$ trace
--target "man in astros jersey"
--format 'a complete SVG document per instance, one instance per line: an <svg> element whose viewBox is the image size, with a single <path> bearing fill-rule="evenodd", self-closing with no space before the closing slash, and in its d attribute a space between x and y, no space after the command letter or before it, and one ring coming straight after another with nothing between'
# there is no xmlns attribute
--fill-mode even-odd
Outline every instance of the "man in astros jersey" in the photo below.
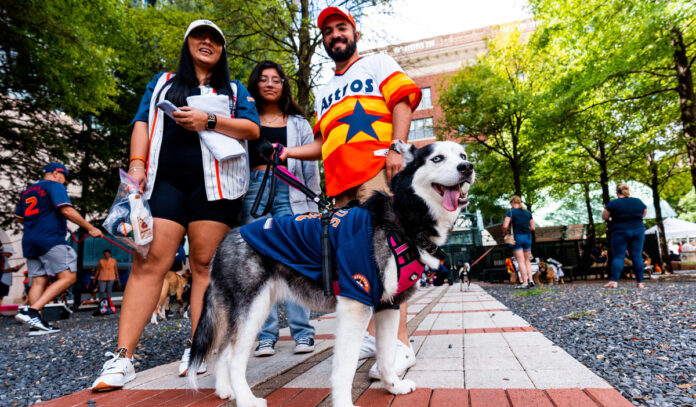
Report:
<svg viewBox="0 0 696 407"><path fill-rule="evenodd" d="M328 55L335 61L335 73L333 78L317 92L315 104L316 119L314 143L285 149L281 159L289 157L306 160L323 159L326 182L327 195L334 197L336 207L342 207L355 198L363 202L375 191L389 192L388 182L402 167L402 159L394 144L407 141L413 111L417 108L421 98L421 92L418 86L406 75L393 58L385 54L379 54L361 57L356 47L360 37L355 21L349 12L341 7L328 7L320 13L317 23L323 35L323 43ZM406 303L401 303L396 370L399 375L416 363L415 355L410 345L406 328ZM375 356L374 320L371 320L361 348L361 358ZM380 379L376 363L370 370L370 377Z"/></svg>

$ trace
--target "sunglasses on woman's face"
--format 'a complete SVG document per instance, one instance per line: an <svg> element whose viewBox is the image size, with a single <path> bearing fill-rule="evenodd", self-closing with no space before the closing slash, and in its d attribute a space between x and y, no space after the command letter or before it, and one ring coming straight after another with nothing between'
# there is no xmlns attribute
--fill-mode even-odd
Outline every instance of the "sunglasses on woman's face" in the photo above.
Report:
<svg viewBox="0 0 696 407"><path fill-rule="evenodd" d="M262 76L260 76L258 82L264 84L271 82L270 83L275 86L278 86L284 83L284 79L281 78L276 76L272 77Z"/></svg>

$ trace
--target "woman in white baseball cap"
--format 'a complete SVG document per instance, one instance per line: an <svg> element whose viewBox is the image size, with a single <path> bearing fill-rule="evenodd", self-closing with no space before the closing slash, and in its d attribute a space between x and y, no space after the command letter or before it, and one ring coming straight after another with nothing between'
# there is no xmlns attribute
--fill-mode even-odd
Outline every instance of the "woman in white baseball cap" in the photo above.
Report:
<svg viewBox="0 0 696 407"><path fill-rule="evenodd" d="M129 175L138 181L144 198L148 201L154 220L154 237L146 258L135 256L122 303L117 346L91 388L96 391L118 389L135 378L132 357L139 339L157 303L164 281L180 242L188 235L192 284L190 301L192 336L201 313L204 293L209 281L210 262L219 243L238 219L243 196L248 189L249 173L246 154L217 159L199 136L199 132L216 132L228 137L230 143L259 137L260 124L254 101L242 83L230 80L223 31L210 20L195 20L186 31L176 74L164 72L156 75L148 85L132 124ZM224 107L229 106L229 113L206 111L189 106L194 100L214 100ZM188 369L190 342L186 343L178 374L184 376ZM227 138L218 138L217 143L227 143ZM159 107L169 104L168 110ZM204 366L198 373L206 371Z"/></svg>

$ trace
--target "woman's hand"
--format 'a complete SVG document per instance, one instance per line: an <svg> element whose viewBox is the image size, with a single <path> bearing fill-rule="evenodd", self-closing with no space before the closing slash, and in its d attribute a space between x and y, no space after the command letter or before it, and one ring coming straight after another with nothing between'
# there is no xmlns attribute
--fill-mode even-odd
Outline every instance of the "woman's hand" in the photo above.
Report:
<svg viewBox="0 0 696 407"><path fill-rule="evenodd" d="M181 126L190 131L202 131L207 128L208 120L208 114L202 110L186 106L180 107L180 111L175 111L171 113L176 123Z"/></svg>
<svg viewBox="0 0 696 407"><path fill-rule="evenodd" d="M129 169L128 173L134 180L138 182L139 187L139 191L141 194L144 193L144 189L146 184L147 177L143 167L135 167L130 169Z"/></svg>

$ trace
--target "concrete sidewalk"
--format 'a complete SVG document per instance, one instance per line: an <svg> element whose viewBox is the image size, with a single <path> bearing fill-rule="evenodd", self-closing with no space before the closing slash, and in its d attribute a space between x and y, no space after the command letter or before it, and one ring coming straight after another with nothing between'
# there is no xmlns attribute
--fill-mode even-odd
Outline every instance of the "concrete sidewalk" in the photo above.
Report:
<svg viewBox="0 0 696 407"><path fill-rule="evenodd" d="M429 288L419 291L409 305L408 312L412 344L417 356L417 364L404 376L415 381L418 387L412 394L395 397L383 390L379 381L371 381L366 375L374 360L360 361L353 388L354 401L363 407L382 406L469 406L473 407L564 406L633 406L604 380L596 375L476 285L472 284L468 291L461 292L459 285ZM330 314L313 321L316 331L315 341L316 349L313 354L293 355L294 344L287 329L282 330L276 355L266 358L250 358L247 377L255 395L267 398L268 406L330 406L331 351L333 344L334 315ZM212 371L200 376L198 393L187 389L185 380L176 376L178 362L141 372L124 390L107 393L93 393L87 390L47 402L40 406L86 406L88 400L93 400L95 406L164 406L169 407L234 405L233 401L221 400L213 393L214 379Z"/></svg>

